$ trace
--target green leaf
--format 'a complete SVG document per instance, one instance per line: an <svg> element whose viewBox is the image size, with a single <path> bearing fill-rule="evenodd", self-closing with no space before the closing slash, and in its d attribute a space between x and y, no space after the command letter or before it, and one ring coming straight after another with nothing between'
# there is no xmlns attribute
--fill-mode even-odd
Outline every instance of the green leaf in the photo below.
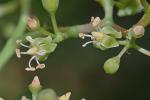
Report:
<svg viewBox="0 0 150 100"><path fill-rule="evenodd" d="M110 26L105 26L107 27L103 27L101 31L104 33L109 35L115 38L122 38L122 33L117 31Z"/></svg>
<svg viewBox="0 0 150 100"><path fill-rule="evenodd" d="M107 74L113 74L117 72L119 68L120 63L120 59L117 55L116 57L113 57L107 60L104 65L104 69Z"/></svg>
<svg viewBox="0 0 150 100"><path fill-rule="evenodd" d="M58 99L57 95L55 91L51 89L45 89L41 91L37 96L37 100L58 100Z"/></svg>
<svg viewBox="0 0 150 100"><path fill-rule="evenodd" d="M104 35L104 36L101 41L100 41L102 46L106 48L111 48L120 46L119 45L119 44L116 40L116 39L110 36L106 35Z"/></svg>
<svg viewBox="0 0 150 100"><path fill-rule="evenodd" d="M125 16L132 15L138 13L142 10L142 8L141 4L139 0L119 0L116 4L119 9L118 14L118 16Z"/></svg>

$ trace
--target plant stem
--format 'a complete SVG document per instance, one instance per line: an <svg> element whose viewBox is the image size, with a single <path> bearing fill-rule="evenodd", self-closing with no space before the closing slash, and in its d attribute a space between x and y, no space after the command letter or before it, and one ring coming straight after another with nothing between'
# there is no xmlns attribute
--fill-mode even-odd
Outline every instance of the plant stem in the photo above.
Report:
<svg viewBox="0 0 150 100"><path fill-rule="evenodd" d="M104 18L105 24L109 25L113 24L113 4L112 0L103 0L103 5L105 13L105 17Z"/></svg>
<svg viewBox="0 0 150 100"><path fill-rule="evenodd" d="M52 25L55 33L56 35L59 31L58 30L58 28L56 20L55 13L51 13L50 15L51 17Z"/></svg>
<svg viewBox="0 0 150 100"><path fill-rule="evenodd" d="M29 12L30 6L30 4L31 0L21 0L22 7L21 10L21 15L19 21L19 22L13 35L7 42L6 45L5 45L0 53L0 71L6 63L11 57L13 54L16 47L16 42L15 42L17 38L21 37L24 32L26 28L27 18Z"/></svg>
<svg viewBox="0 0 150 100"><path fill-rule="evenodd" d="M121 45L127 45L127 42L129 41L125 40L120 40L117 42Z"/></svg>
<svg viewBox="0 0 150 100"><path fill-rule="evenodd" d="M37 30L38 32L44 35L45 35L49 36L54 37L54 34L49 32L43 28L41 27L40 26Z"/></svg>
<svg viewBox="0 0 150 100"><path fill-rule="evenodd" d="M141 2L144 8L144 12L145 10L143 17L139 20L140 21L136 24L141 25L145 27L150 23L150 6L145 0L141 0Z"/></svg>
<svg viewBox="0 0 150 100"><path fill-rule="evenodd" d="M118 55L119 58L121 58L126 51L127 51L129 47L127 46L125 46Z"/></svg>
<svg viewBox="0 0 150 100"><path fill-rule="evenodd" d="M32 94L32 100L36 100L36 95L34 94Z"/></svg>
<svg viewBox="0 0 150 100"><path fill-rule="evenodd" d="M144 8L145 11L148 9L149 5L147 1L145 0L140 0L141 3Z"/></svg>
<svg viewBox="0 0 150 100"><path fill-rule="evenodd" d="M147 50L137 45L136 44L135 49L144 54L148 56L150 56L150 51Z"/></svg>

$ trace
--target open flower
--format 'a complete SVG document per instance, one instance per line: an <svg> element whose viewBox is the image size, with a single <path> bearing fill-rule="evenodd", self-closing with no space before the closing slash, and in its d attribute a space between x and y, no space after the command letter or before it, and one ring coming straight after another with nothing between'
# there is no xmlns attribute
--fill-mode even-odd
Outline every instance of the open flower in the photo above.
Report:
<svg viewBox="0 0 150 100"><path fill-rule="evenodd" d="M51 37L35 38L34 40L31 36L27 36L26 39L30 44L29 46L24 44L23 44L21 40L18 40L16 41L19 45L28 49L26 52L21 52L21 51L18 47L16 50L16 54L18 58L21 58L22 53L23 54L30 55L32 56L29 61L28 66L25 70L28 71L35 71L37 69L41 69L45 68L45 64L42 64L38 61L43 61L47 59L48 55L49 54L54 51L57 45L58 44L53 43ZM37 66L36 67L32 67L31 64L31 63L34 59L35 60L37 64Z"/></svg>
<svg viewBox="0 0 150 100"><path fill-rule="evenodd" d="M83 39L85 39L85 37L87 37L91 39L91 40L82 45L84 47L88 46L87 45L92 43L94 47L98 48L102 50L105 50L111 48L120 46L119 45L119 44L116 39L118 39L122 38L122 33L117 31L110 26L108 26L100 27L100 23L101 21L99 17L94 18L94 17L91 18L91 22L93 26L94 28L95 26L95 31L91 32L91 34L79 33L79 37Z"/></svg>

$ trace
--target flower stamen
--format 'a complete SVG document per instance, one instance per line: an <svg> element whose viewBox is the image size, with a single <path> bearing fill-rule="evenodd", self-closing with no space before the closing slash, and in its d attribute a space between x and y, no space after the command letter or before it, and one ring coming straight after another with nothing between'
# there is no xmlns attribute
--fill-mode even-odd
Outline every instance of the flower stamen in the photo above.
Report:
<svg viewBox="0 0 150 100"><path fill-rule="evenodd" d="M37 64L36 69L41 69L45 68L45 64L40 64L40 63L37 58L36 56L35 60L38 65Z"/></svg>
<svg viewBox="0 0 150 100"><path fill-rule="evenodd" d="M94 37L92 35L81 33L79 33L79 37L83 39L85 39L85 37L88 37L92 39L93 41Z"/></svg>
<svg viewBox="0 0 150 100"><path fill-rule="evenodd" d="M84 47L85 47L89 44L96 42L97 41L89 41L85 43L81 46Z"/></svg>

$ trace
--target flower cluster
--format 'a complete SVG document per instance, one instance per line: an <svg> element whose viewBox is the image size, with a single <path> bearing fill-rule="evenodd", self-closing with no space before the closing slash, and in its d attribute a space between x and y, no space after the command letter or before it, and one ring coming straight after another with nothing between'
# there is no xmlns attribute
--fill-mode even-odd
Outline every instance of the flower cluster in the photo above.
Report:
<svg viewBox="0 0 150 100"><path fill-rule="evenodd" d="M84 47L86 47L88 44L93 43L93 45L97 48L102 49L100 50L105 50L109 48L118 47L119 45L119 44L116 39L118 39L122 38L122 33L117 31L110 26L106 26L102 27L100 25L101 21L99 17L94 18L93 16L91 19L91 23L94 28L95 26L95 31L91 32L91 36L90 34L80 33L79 32L79 37L83 39L85 39L85 37L88 37L92 40L90 41L89 41L82 45Z"/></svg>
<svg viewBox="0 0 150 100"><path fill-rule="evenodd" d="M28 63L28 67L24 70L29 71L35 71L37 69L41 69L45 68L45 64L42 64L38 61L45 61L50 53L54 51L57 45L57 44L52 42L52 38L50 36L46 37L41 37L33 39L31 36L27 36L26 39L30 44L29 46L24 44L23 44L21 40L18 40L16 41L19 45L28 49L26 52L21 52L21 51L18 47L16 50L16 54L18 58L21 58L22 53L23 54L30 55L32 56L29 61ZM31 64L31 63L34 59L35 60L37 64L37 66L36 67L32 67Z"/></svg>

